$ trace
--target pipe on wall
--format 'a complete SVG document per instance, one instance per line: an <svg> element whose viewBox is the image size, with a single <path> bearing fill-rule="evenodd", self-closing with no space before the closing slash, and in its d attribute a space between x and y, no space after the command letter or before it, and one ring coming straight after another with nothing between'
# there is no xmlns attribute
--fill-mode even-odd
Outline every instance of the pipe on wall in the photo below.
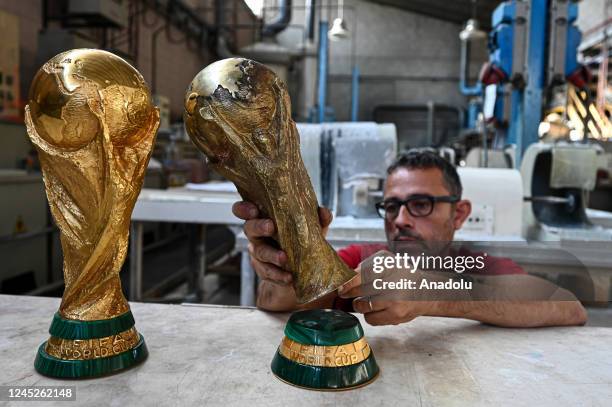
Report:
<svg viewBox="0 0 612 407"><path fill-rule="evenodd" d="M267 24L262 28L262 37L272 37L285 29L289 24L291 20L292 14L292 0L281 0L278 7L279 11L279 15L274 20Z"/></svg>
<svg viewBox="0 0 612 407"><path fill-rule="evenodd" d="M352 85L351 92L352 90L351 105L351 121L355 122L358 121L359 99L359 77L360 75L358 67L355 64L352 71Z"/></svg>
<svg viewBox="0 0 612 407"><path fill-rule="evenodd" d="M307 19L306 34L307 38L310 42L314 42L315 36L315 18L316 4L316 0L306 0L307 14Z"/></svg>
<svg viewBox="0 0 612 407"><path fill-rule="evenodd" d="M327 80L328 58L328 39L327 35L328 29L328 25L327 21L319 21L319 36L318 59L318 111L317 122L322 124L325 120L325 115L327 96Z"/></svg>

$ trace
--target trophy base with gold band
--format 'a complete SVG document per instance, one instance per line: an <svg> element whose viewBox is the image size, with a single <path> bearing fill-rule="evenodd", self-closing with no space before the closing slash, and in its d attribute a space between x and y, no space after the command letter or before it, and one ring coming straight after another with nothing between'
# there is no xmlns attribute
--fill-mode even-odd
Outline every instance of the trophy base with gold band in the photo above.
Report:
<svg viewBox="0 0 612 407"><path fill-rule="evenodd" d="M49 331L52 337L39 347L35 361L35 369L43 375L61 378L83 378L100 376L117 372L144 360L148 354L143 337L134 329L134 320L122 292L119 274L127 252L131 213L141 188L159 123L159 109L153 105L150 92L141 74L125 60L109 52L95 49L74 49L60 53L45 63L37 72L32 82L25 111L25 123L30 140L38 152L50 211L60 232L65 289L59 313L55 315Z"/></svg>
<svg viewBox="0 0 612 407"><path fill-rule="evenodd" d="M39 347L35 362L35 369L40 373L47 376L59 378L86 378L102 376L118 372L144 361L149 354L143 336L136 331L135 324L131 311L127 311L123 314L110 319L90 321L81 321L62 318L59 313L55 313L49 332L51 337Z"/></svg>
<svg viewBox="0 0 612 407"><path fill-rule="evenodd" d="M379 375L379 369L373 354L363 334L363 330L356 316L337 310L308 310L293 313L286 325L285 334L271 364L272 371L280 380L295 386L312 390L331 391L347 390L364 386L372 382Z"/></svg>

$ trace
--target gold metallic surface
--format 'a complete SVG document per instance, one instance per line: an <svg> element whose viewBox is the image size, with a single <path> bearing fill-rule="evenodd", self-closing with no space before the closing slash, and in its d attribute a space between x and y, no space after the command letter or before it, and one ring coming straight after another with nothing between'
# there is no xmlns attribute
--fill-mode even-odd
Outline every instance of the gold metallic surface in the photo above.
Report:
<svg viewBox="0 0 612 407"><path fill-rule="evenodd" d="M232 58L213 63L197 74L186 92L184 117L187 131L195 145L206 154L212 167L235 184L243 199L255 203L263 216L273 219L277 232L275 239L288 256L288 269L293 274L298 303L307 303L332 291L356 275L345 265L324 238L319 222L316 196L300 155L298 130L291 116L290 101L286 86L269 68L252 60Z"/></svg>
<svg viewBox="0 0 612 407"><path fill-rule="evenodd" d="M337 346L328 346L306 345L296 342L286 337L284 337L279 347L279 351L281 355L290 360L304 365L324 367L342 367L360 363L369 357L371 350L367 342L363 337L356 342Z"/></svg>
<svg viewBox="0 0 612 407"><path fill-rule="evenodd" d="M133 327L128 330L108 337L92 339L74 340L64 339L51 336L47 342L46 349L47 354L56 358L66 360L87 360L114 356L132 349L138 344L140 338L135 328Z"/></svg>
<svg viewBox="0 0 612 407"><path fill-rule="evenodd" d="M106 51L87 49L75 49L58 55L47 62L37 73L31 85L26 113L26 125L29 136L39 153L47 196L52 214L60 230L64 261L65 290L60 308L61 317L85 321L107 319L126 313L129 308L121 288L119 273L126 255L131 214L142 185L146 168L159 122L159 110L152 104L149 90L140 74L124 60Z"/></svg>

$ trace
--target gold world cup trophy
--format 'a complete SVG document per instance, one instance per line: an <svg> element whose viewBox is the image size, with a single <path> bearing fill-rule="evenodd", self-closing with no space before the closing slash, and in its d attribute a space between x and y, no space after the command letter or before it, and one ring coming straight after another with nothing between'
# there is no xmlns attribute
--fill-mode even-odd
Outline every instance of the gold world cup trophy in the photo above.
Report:
<svg viewBox="0 0 612 407"><path fill-rule="evenodd" d="M159 122L159 111L152 103L149 90L139 72L124 60L109 52L92 49L76 49L59 54L43 65L33 79L25 112L27 131L32 142L38 151L48 200L52 214L60 231L65 289L59 311L55 315L49 330L51 337L39 347L35 363L36 370L45 375L64 378L79 378L99 376L119 371L143 361L148 354L144 339L136 330L132 313L122 291L119 273L126 256L131 215L136 199L140 192Z"/></svg>
<svg viewBox="0 0 612 407"><path fill-rule="evenodd" d="M272 218L277 232L274 239L287 254L288 270L292 273L298 303L304 304L326 295L354 277L356 273L348 268L325 239L319 222L316 196L300 155L298 130L291 116L290 101L286 85L266 66L248 59L230 58L213 63L196 75L186 93L184 118L187 131L195 145L204 152L213 168L234 183L243 199L255 203L263 217ZM272 372L280 379L295 386L319 390L345 390L366 385L377 377L379 369L357 318L340 310L314 310L295 312L286 324L284 337L271 363Z"/></svg>
<svg viewBox="0 0 612 407"><path fill-rule="evenodd" d="M239 58L230 58L215 62L198 73L186 92L184 119L187 131L195 145L208 157L209 165L234 183L243 199L255 203L263 216L273 220L277 233L275 239L288 256L288 270L292 273L298 302L306 303L333 291L356 275L347 267L324 238L319 222L316 196L300 155L298 130L291 116L290 101L286 85L266 66L251 60Z"/></svg>

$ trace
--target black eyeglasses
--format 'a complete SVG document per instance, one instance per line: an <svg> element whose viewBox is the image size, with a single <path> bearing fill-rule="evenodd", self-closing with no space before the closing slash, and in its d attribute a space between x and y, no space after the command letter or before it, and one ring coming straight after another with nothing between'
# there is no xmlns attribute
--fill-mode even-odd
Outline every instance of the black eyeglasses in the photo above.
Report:
<svg viewBox="0 0 612 407"><path fill-rule="evenodd" d="M391 220L395 219L398 215L402 206L405 206L408 212L414 217L425 217L431 214L433 211L435 203L440 202L456 203L461 199L456 196L442 196L420 195L413 195L404 200L400 200L395 198L391 198L375 204L379 216L385 219Z"/></svg>

